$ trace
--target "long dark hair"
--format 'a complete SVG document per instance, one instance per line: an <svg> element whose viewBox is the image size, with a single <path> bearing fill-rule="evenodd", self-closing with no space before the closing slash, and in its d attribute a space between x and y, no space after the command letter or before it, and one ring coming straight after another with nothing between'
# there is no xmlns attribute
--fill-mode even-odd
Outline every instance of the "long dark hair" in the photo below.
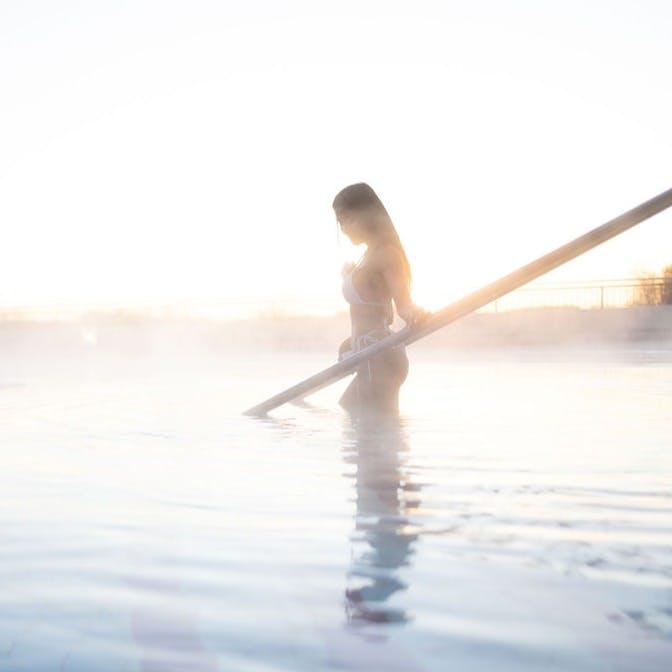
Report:
<svg viewBox="0 0 672 672"><path fill-rule="evenodd" d="M382 202L373 189L367 183L357 183L348 186L343 189L335 196L332 206L337 216L347 213L362 212L368 212L374 215L371 220L371 226L375 228L377 234L384 240L393 245L400 251L403 261L406 278L410 286L411 274L410 264L397 232L391 219Z"/></svg>

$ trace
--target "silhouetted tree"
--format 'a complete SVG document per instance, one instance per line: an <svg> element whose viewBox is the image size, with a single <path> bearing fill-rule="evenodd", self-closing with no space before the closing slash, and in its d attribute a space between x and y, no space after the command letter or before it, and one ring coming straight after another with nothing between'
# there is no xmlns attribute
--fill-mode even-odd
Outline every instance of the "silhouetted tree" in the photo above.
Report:
<svg viewBox="0 0 672 672"><path fill-rule="evenodd" d="M664 268L661 275L646 272L639 275L639 286L637 287L635 303L647 305L672 305L672 265Z"/></svg>
<svg viewBox="0 0 672 672"><path fill-rule="evenodd" d="M663 271L663 281L661 291L661 303L668 305L672 305L672 265L668 265Z"/></svg>
<svg viewBox="0 0 672 672"><path fill-rule="evenodd" d="M657 275L649 272L639 273L639 284L636 290L635 299L635 304L654 305L660 305L662 301L661 283Z"/></svg>

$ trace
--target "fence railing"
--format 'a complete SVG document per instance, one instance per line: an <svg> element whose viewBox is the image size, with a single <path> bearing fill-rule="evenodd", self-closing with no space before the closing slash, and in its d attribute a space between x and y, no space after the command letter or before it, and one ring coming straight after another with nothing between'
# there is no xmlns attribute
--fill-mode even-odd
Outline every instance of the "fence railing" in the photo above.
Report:
<svg viewBox="0 0 672 672"><path fill-rule="evenodd" d="M199 317L222 319L234 319L254 317L274 318L296 315L330 315L345 310L341 298L295 296L264 301L254 298L199 300L180 302L163 300L111 303L17 306L13 307L0 305L0 323L26 320L53 321L89 318L109 318L127 320L145 317L164 319ZM610 308L638 305L672 304L672 275L659 277L546 283L533 283L504 296L483 309L488 312L547 307Z"/></svg>
<svg viewBox="0 0 672 672"><path fill-rule="evenodd" d="M548 307L610 308L638 305L652 305L669 302L672 295L672 276L644 278L626 278L607 280L583 281L571 281L551 283L535 283L522 288L494 302L490 307L494 312L527 308Z"/></svg>

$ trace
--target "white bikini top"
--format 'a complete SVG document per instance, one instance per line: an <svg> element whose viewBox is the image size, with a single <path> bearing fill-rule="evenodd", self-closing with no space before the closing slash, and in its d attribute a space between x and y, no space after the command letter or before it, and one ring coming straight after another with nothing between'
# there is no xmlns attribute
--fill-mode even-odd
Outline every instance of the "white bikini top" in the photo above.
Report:
<svg viewBox="0 0 672 672"><path fill-rule="evenodd" d="M388 321L392 322L393 314L391 300L385 301L367 301L362 298L353 283L353 276L355 271L361 264L362 259L348 271L343 274L342 292L345 299L350 305L363 305L376 306L385 308L388 313Z"/></svg>
<svg viewBox="0 0 672 672"><path fill-rule="evenodd" d="M344 298L350 304L367 305L371 302L366 301L362 298L354 285L353 279L354 269L353 270L344 274L343 279L342 290ZM382 305L378 302L372 302L376 305Z"/></svg>

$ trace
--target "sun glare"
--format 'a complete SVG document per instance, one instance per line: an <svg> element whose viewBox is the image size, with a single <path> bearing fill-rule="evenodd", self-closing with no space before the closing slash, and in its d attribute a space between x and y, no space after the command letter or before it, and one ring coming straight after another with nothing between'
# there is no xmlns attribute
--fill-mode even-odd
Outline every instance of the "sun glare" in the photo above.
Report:
<svg viewBox="0 0 672 672"><path fill-rule="evenodd" d="M0 302L5 305L81 302L210 301L292 302L303 296L306 310L338 306L340 264L357 253L338 244L330 204L335 192L350 182L367 181L382 196L412 261L417 300L433 308L503 274L669 187L667 151L671 94L661 86L671 54L669 43L635 7L610 15L611 28L596 50L585 28L603 17L587 15L573 30L567 25L577 8L571 3L559 13L556 28L549 16L512 10L506 17L492 4L494 24L483 14L427 4L422 12L396 5L385 11L367 6L356 18L349 9L323 15L296 7L266 16L224 11L214 2L188 21L157 3L154 12L135 14L130 6L103 20L92 7L70 22L52 8L53 31L47 31L18 6L2 30L8 37L12 22L35 30L35 40L5 39L3 60L17 64L3 79L9 105L0 112L3 128L12 129L0 162L2 181L1 219L8 228L0 271ZM672 236L668 214L567 269L567 276L625 276L640 268L656 270L671 262ZM630 35L626 61L619 35L632 28L632 12L640 19ZM605 63L612 61L619 76L600 76ZM622 97L631 86L642 95ZM592 90L599 75L599 95ZM346 48L339 36L350 35Z"/></svg>

